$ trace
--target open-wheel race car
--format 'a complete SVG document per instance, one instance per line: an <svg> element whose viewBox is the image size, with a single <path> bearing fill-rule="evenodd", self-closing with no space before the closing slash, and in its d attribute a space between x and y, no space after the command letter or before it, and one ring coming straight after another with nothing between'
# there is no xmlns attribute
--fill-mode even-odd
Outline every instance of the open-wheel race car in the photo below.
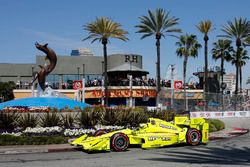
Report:
<svg viewBox="0 0 250 167"><path fill-rule="evenodd" d="M189 145L197 145L201 143L208 143L208 134L209 126L203 118L193 118L189 119L188 117L175 117L174 121L173 123L164 121L156 118L149 118L148 122L144 124L140 124L139 128L135 130L129 128L115 131L107 133L106 131L100 130L96 131L94 135L90 135L86 134L74 140L71 145L75 146L79 146L83 148L86 152L101 151L111 151L109 150L118 151L125 151L129 146L134 145L140 145L142 149L162 147L181 143L185 143Z"/></svg>

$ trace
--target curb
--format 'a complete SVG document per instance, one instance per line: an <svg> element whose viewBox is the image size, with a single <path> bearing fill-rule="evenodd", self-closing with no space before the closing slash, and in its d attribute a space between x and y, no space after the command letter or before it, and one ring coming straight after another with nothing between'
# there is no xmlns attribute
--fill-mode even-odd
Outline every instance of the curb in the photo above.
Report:
<svg viewBox="0 0 250 167"><path fill-rule="evenodd" d="M49 148L43 148L41 145L41 148L24 148L26 147L21 148L17 148L13 147L9 148L5 148L1 149L0 147L0 155L9 154L24 154L41 153L46 153L63 152L73 152L78 150L71 146L65 147L66 146L62 146L60 149L60 145L57 146ZM48 147L47 145L46 147Z"/></svg>
<svg viewBox="0 0 250 167"><path fill-rule="evenodd" d="M232 128L232 131L228 131L218 135L210 136L209 139L210 141L224 139L229 139L239 136L243 135L247 133L249 133L249 129L241 128Z"/></svg>
<svg viewBox="0 0 250 167"><path fill-rule="evenodd" d="M38 149L40 150L34 149L27 149L29 150L25 149L18 149L16 150L12 150L0 151L0 155L7 154L25 154L40 153L45 153L49 151L46 149Z"/></svg>

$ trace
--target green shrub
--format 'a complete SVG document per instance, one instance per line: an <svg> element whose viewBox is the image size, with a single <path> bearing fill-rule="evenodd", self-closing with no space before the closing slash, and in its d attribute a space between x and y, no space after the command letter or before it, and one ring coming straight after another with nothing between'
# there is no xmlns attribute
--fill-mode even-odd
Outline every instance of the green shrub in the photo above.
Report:
<svg viewBox="0 0 250 167"><path fill-rule="evenodd" d="M97 109L96 112L93 108L89 107L87 107L82 111L81 111L79 116L77 118L77 122L80 126L85 127L92 127L98 124L101 118L99 117L101 117L101 113Z"/></svg>
<svg viewBox="0 0 250 167"><path fill-rule="evenodd" d="M68 137L60 136L22 136L4 135L0 135L0 146L9 145L36 145L53 144L59 144L68 143Z"/></svg>
<svg viewBox="0 0 250 167"><path fill-rule="evenodd" d="M209 124L209 132L213 132L223 130L221 129L225 129L225 125L223 121L216 119L206 119L206 122L210 123Z"/></svg>
<svg viewBox="0 0 250 167"><path fill-rule="evenodd" d="M33 114L33 115L29 113L23 113L23 115L22 113L17 121L18 128L19 127L23 128L21 129L26 129L28 127L35 127L37 126L39 122L39 118L38 116Z"/></svg>
<svg viewBox="0 0 250 167"><path fill-rule="evenodd" d="M173 120L176 113L174 111L170 110L159 110L161 111L157 111L149 112L150 117L158 118L166 121L171 121Z"/></svg>
<svg viewBox="0 0 250 167"><path fill-rule="evenodd" d="M1 111L0 114L0 129L8 129L12 130L16 127L17 123L17 119L18 120L20 115L19 114L14 112L10 112L6 113Z"/></svg>
<svg viewBox="0 0 250 167"><path fill-rule="evenodd" d="M61 114L62 126L63 124L64 128L69 128L74 126L76 116L73 116L75 115L68 113L70 114Z"/></svg>
<svg viewBox="0 0 250 167"><path fill-rule="evenodd" d="M14 99L13 88L14 90L16 86L15 86L16 84L12 81L8 81L10 82L0 82L0 96L4 97L3 98L2 100L3 100L2 102L8 101Z"/></svg>
<svg viewBox="0 0 250 167"><path fill-rule="evenodd" d="M99 123L103 125L112 125L125 126L129 125L131 126L135 126L139 124L139 123L146 122L148 118L147 114L144 112L143 108L134 108L136 109L131 108L127 108L120 106L113 108L106 108L106 110L102 111L101 114L102 114L99 118Z"/></svg>
<svg viewBox="0 0 250 167"><path fill-rule="evenodd" d="M129 116L129 125L134 126L139 126L140 123L146 123L149 117L149 116L146 112L138 110L133 110L129 113L128 118Z"/></svg>
<svg viewBox="0 0 250 167"><path fill-rule="evenodd" d="M101 112L101 116L99 122L102 125L118 125L120 120L120 118L121 110L117 108L107 108L105 111Z"/></svg>
<svg viewBox="0 0 250 167"><path fill-rule="evenodd" d="M57 126L61 126L62 122L61 124L61 119L58 113L54 112L50 113L48 113L41 115L40 116L40 125L43 127L50 127Z"/></svg>
<svg viewBox="0 0 250 167"><path fill-rule="evenodd" d="M117 121L116 125L123 126L131 125L132 120L133 122L131 115L131 110L132 112L131 108L127 109L124 108L119 110L116 112L120 114L117 114Z"/></svg>
<svg viewBox="0 0 250 167"><path fill-rule="evenodd" d="M214 124L209 124L209 132L216 132L217 130L217 129Z"/></svg>

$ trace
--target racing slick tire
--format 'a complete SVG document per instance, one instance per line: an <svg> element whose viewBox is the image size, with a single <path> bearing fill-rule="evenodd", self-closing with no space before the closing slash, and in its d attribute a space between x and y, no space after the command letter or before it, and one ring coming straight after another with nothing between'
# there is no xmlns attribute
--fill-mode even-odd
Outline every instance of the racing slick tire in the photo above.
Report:
<svg viewBox="0 0 250 167"><path fill-rule="evenodd" d="M100 130L95 131L94 136L100 136L107 133L107 131L103 129L98 129Z"/></svg>
<svg viewBox="0 0 250 167"><path fill-rule="evenodd" d="M201 132L199 130L192 128L191 128L187 131L186 138L187 144L195 146L196 145L200 144L202 139Z"/></svg>
<svg viewBox="0 0 250 167"><path fill-rule="evenodd" d="M118 152L127 150L127 149L129 145L129 139L127 135L123 133L119 132L117 133L116 133L112 135L110 140L111 144L111 148L115 151L119 151Z"/></svg>

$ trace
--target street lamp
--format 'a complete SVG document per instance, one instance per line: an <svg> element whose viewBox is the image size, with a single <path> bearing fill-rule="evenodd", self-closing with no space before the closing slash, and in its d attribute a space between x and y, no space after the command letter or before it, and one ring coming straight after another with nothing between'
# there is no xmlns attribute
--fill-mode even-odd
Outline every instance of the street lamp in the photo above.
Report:
<svg viewBox="0 0 250 167"><path fill-rule="evenodd" d="M175 68L173 64L170 65L171 71L171 108L173 108L174 102L174 70Z"/></svg>
<svg viewBox="0 0 250 167"><path fill-rule="evenodd" d="M34 97L34 65L32 65L32 86L31 84L32 97Z"/></svg>
<svg viewBox="0 0 250 167"><path fill-rule="evenodd" d="M85 64L83 64L83 70L82 77L85 78Z"/></svg>
<svg viewBox="0 0 250 167"><path fill-rule="evenodd" d="M133 107L133 96L132 85L133 87L132 78L133 78L132 75L132 62L134 62L133 58L132 60L129 59L131 58L127 59L128 62L129 60L130 66L130 75L128 75L129 83L130 94L129 99L129 107Z"/></svg>
<svg viewBox="0 0 250 167"><path fill-rule="evenodd" d="M77 67L77 69L78 81L80 79L79 72L80 71L80 67Z"/></svg>
<svg viewBox="0 0 250 167"><path fill-rule="evenodd" d="M189 105L188 107L189 104L188 103L187 92L185 92L185 95L186 99L184 100L186 100L185 104L186 106L185 107L187 112L189 109ZM193 76L189 77L188 81L185 83L184 84L185 88L187 85L189 90L190 88L189 87L189 83L192 78L193 80Z"/></svg>
<svg viewBox="0 0 250 167"><path fill-rule="evenodd" d="M104 99L104 61L102 61L102 74L101 87L101 104L103 107L105 102Z"/></svg>

